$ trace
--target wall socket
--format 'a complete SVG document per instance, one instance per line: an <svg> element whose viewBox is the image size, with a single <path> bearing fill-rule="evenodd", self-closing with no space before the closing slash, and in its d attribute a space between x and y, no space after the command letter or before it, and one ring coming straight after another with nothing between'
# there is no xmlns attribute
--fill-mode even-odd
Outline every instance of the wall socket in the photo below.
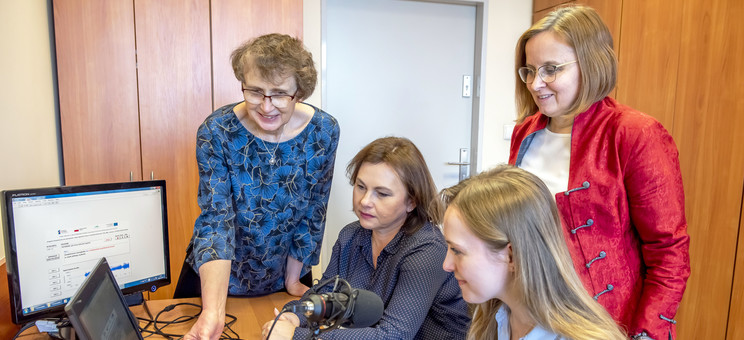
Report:
<svg viewBox="0 0 744 340"><path fill-rule="evenodd" d="M507 124L503 125L503 139L506 140L511 140L512 135L515 125L516 124Z"/></svg>

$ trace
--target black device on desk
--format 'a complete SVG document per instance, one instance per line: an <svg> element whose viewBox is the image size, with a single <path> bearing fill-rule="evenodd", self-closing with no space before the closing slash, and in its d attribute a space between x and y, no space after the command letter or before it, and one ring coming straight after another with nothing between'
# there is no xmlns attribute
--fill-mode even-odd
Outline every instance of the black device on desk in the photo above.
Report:
<svg viewBox="0 0 744 340"><path fill-rule="evenodd" d="M102 258L80 287L77 292L70 300L65 307L65 311L75 331L77 339L84 340L113 339L143 339L139 331L138 322L128 307L105 258Z"/></svg>
<svg viewBox="0 0 744 340"><path fill-rule="evenodd" d="M3 219L11 314L14 323L20 324L41 319L64 316L64 307L101 258L106 258L122 292L142 301L142 291L152 291L171 282L170 275L165 180L144 181L3 191L1 211Z"/></svg>

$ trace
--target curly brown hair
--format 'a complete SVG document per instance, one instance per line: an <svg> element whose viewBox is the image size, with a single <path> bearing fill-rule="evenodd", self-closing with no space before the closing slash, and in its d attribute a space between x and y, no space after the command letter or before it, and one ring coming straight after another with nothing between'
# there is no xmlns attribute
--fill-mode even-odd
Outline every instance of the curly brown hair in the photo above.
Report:
<svg viewBox="0 0 744 340"><path fill-rule="evenodd" d="M272 33L255 38L244 43L231 53L231 62L235 77L243 84L245 80L244 76L250 68L254 68L261 77L268 81L279 82L288 76L294 76L298 87L296 95L300 100L307 99L314 91L317 81L317 72L310 52L306 49L301 40L285 34Z"/></svg>

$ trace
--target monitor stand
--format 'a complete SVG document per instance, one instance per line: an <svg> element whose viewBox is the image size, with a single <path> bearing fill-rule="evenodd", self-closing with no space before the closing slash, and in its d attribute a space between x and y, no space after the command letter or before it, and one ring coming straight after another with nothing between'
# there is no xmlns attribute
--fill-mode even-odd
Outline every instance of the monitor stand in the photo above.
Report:
<svg viewBox="0 0 744 340"><path fill-rule="evenodd" d="M134 306L143 304L144 300L144 298L142 292L134 292L136 293L132 293L124 295L125 302L127 303L127 306Z"/></svg>
<svg viewBox="0 0 744 340"><path fill-rule="evenodd" d="M73 327L71 326L67 327L59 328L59 336L63 339L68 339L73 340L77 339L77 337Z"/></svg>

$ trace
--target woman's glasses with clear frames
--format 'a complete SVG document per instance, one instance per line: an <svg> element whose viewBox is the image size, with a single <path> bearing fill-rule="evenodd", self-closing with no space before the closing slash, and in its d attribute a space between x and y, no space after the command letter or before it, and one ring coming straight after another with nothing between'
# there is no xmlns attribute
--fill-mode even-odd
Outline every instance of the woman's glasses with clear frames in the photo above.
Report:
<svg viewBox="0 0 744 340"><path fill-rule="evenodd" d="M246 102L256 105L262 104L267 97L274 107L281 109L285 108L296 98L296 93L293 95L266 95L259 91L251 89L242 88Z"/></svg>
<svg viewBox="0 0 744 340"><path fill-rule="evenodd" d="M556 65L544 65L540 67L536 70L531 67L520 67L518 71L520 78L524 83L531 84L535 78L535 74L539 75L543 82L548 83L555 81L558 72L562 70L562 67L577 62L576 60Z"/></svg>

